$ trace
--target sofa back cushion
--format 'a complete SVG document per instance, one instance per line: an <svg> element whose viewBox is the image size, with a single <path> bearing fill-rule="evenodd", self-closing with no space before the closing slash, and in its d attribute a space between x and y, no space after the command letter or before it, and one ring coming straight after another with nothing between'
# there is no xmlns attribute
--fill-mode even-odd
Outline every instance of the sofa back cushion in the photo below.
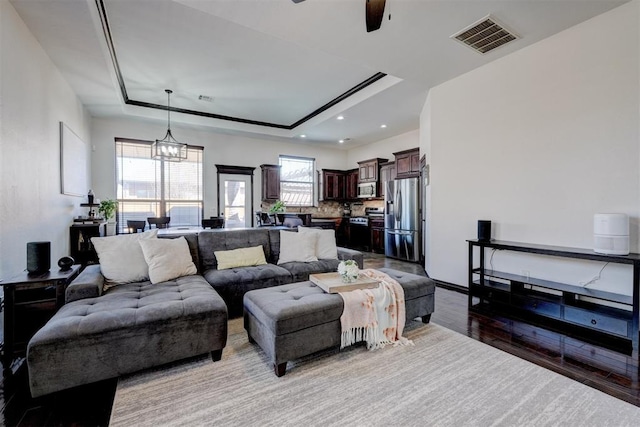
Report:
<svg viewBox="0 0 640 427"><path fill-rule="evenodd" d="M250 229L230 230L218 229L201 231L198 236L198 244L200 255L200 259L203 272L209 269L217 269L217 261L214 251L224 251L261 245L263 247L266 261L272 263L268 230L264 228L257 229Z"/></svg>

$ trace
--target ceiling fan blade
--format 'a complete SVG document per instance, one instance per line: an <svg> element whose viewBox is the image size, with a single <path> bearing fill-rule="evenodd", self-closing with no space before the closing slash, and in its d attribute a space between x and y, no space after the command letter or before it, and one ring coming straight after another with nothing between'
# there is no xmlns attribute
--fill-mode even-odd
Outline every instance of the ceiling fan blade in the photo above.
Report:
<svg viewBox="0 0 640 427"><path fill-rule="evenodd" d="M381 25L384 13L385 4L385 0L366 0L366 24L367 32L371 32L379 29Z"/></svg>

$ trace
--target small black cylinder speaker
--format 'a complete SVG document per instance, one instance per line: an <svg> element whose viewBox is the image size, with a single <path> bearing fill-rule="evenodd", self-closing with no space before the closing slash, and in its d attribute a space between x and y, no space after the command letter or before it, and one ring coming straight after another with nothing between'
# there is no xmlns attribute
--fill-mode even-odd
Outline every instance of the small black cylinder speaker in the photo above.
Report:
<svg viewBox="0 0 640 427"><path fill-rule="evenodd" d="M491 239L491 221L489 220L478 220L478 240L481 241L490 241Z"/></svg>
<svg viewBox="0 0 640 427"><path fill-rule="evenodd" d="M27 242L27 271L33 274L46 272L50 270L51 256L51 243L47 241L43 242Z"/></svg>

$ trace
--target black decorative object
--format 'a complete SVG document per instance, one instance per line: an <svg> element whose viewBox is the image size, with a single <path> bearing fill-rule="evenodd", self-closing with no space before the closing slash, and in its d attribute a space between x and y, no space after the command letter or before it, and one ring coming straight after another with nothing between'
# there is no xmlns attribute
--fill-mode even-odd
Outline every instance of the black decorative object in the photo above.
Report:
<svg viewBox="0 0 640 427"><path fill-rule="evenodd" d="M70 269L72 269L71 268L75 262L73 258L68 256L64 256L58 260L58 265L62 271L66 271Z"/></svg>
<svg viewBox="0 0 640 427"><path fill-rule="evenodd" d="M480 241L490 241L491 239L491 221L489 220L478 220L478 235L477 239Z"/></svg>
<svg viewBox="0 0 640 427"><path fill-rule="evenodd" d="M48 241L43 241L39 242L27 242L27 271L31 274L38 274L46 272L50 270L51 258L51 243Z"/></svg>

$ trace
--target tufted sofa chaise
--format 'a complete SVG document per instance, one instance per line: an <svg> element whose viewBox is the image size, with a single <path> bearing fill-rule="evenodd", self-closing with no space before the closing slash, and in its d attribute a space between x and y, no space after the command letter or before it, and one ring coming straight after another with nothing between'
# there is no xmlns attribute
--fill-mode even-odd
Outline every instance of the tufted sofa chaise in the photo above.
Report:
<svg viewBox="0 0 640 427"><path fill-rule="evenodd" d="M205 353L211 353L213 360L220 360L227 338L227 322L229 315L240 316L243 311L242 299L247 291L275 286L308 279L309 274L336 270L339 260L322 260L306 263L294 262L277 265L280 248L280 229L257 229L229 230L217 229L182 235L186 238L194 262L199 273L152 285L149 281L119 285L105 290L105 279L98 265L89 265L66 289L66 303L28 343L27 360L31 392L34 397L81 385L114 377ZM214 251L235 249L263 245L267 265L233 268L218 271ZM363 257L360 252L338 247L338 254L340 259L355 259L362 268ZM175 238L181 234L166 234L158 237Z"/></svg>

